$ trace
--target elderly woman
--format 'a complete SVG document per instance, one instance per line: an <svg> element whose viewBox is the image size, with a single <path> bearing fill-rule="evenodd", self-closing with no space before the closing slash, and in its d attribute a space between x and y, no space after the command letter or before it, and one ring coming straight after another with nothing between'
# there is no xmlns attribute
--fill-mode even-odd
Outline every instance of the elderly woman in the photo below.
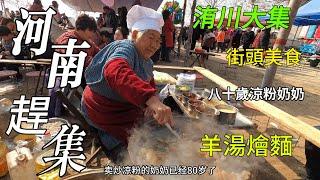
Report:
<svg viewBox="0 0 320 180"><path fill-rule="evenodd" d="M128 27L131 31L131 36L132 40L125 40L115 41L107 46L96 55L86 71L86 77L87 85L84 91L82 99L82 111L90 125L94 127L98 132L106 153L109 158L115 161L119 159L118 154L127 147L129 132L138 121L143 119L143 113L150 112L160 125L166 123L173 124L171 109L162 103L157 96L152 71L152 62L150 58L157 50L160 46L160 34L163 23L162 15L151 9L137 5L135 5L130 10L127 17Z"/></svg>

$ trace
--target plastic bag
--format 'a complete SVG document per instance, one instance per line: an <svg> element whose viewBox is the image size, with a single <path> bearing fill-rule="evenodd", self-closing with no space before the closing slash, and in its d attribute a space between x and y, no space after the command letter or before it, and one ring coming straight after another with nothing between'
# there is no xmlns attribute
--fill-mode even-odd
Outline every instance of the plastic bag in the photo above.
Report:
<svg viewBox="0 0 320 180"><path fill-rule="evenodd" d="M189 74L181 73L177 75L178 79L177 77L177 85L180 86L189 86L192 92L194 89L194 88L196 80L196 74Z"/></svg>
<svg viewBox="0 0 320 180"><path fill-rule="evenodd" d="M160 91L159 96L160 100L162 101L169 96L169 86L171 85L168 84Z"/></svg>
<svg viewBox="0 0 320 180"><path fill-rule="evenodd" d="M176 82L176 80L167 73L155 71L153 71L154 79L156 84L175 84Z"/></svg>

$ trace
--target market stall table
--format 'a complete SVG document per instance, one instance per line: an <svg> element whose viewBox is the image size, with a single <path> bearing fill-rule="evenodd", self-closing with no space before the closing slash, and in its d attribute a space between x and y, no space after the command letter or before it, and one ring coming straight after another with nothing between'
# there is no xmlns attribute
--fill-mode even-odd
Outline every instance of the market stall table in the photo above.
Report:
<svg viewBox="0 0 320 180"><path fill-rule="evenodd" d="M46 65L50 65L51 63L51 59L50 61L38 60L24 60L8 59L0 59L0 63L18 64L31 64Z"/></svg>
<svg viewBox="0 0 320 180"><path fill-rule="evenodd" d="M28 64L41 65L42 67L39 74L35 91L35 95L37 95L37 93L39 85L42 72L46 72L47 66L50 65L51 65L51 60L47 59L31 60L24 60L8 59L0 59L0 63L13 64ZM45 77L44 77L43 81L43 85L41 89L41 94L43 93L43 89Z"/></svg>
<svg viewBox="0 0 320 180"><path fill-rule="evenodd" d="M315 67L319 64L320 60L320 56L318 55L301 55L302 58L309 59L310 65L310 67ZM312 57L314 60L311 60Z"/></svg>
<svg viewBox="0 0 320 180"><path fill-rule="evenodd" d="M264 114L272 118L277 123L278 123L283 126L286 127L296 133L297 135L302 137L316 145L318 147L320 147L320 131L312 126L297 118L287 113L263 100L258 100L260 101L246 101L247 104ZM235 91L239 87L229 82L208 70L200 67L193 67L196 71L200 73L210 80L217 84L220 88L225 90L229 88L230 88L231 91Z"/></svg>
<svg viewBox="0 0 320 180"><path fill-rule="evenodd" d="M4 70L0 71L0 79L4 78L13 77L15 78L17 74L17 72L16 71L8 70Z"/></svg>
<svg viewBox="0 0 320 180"><path fill-rule="evenodd" d="M158 65L154 65L154 67L153 65L154 69L162 69L177 70L190 71L194 71L194 68L190 67L186 67L174 66Z"/></svg>
<svg viewBox="0 0 320 180"><path fill-rule="evenodd" d="M249 127L253 127L254 125L254 123L249 119L245 116L239 112L237 112L235 123L232 127L242 128ZM170 94L173 98L180 108L184 113L184 114L190 118L194 118L194 116L190 114L190 113L177 97L174 91L174 86L171 85L169 89Z"/></svg>

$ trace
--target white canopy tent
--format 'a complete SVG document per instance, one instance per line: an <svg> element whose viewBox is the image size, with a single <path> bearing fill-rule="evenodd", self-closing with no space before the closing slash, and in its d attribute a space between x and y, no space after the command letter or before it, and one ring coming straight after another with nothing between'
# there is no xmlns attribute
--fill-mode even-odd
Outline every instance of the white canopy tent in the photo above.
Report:
<svg viewBox="0 0 320 180"><path fill-rule="evenodd" d="M104 11L103 10L103 6L105 6L105 4L100 0L64 0L63 3L78 11L100 12ZM114 5L109 6L117 11L117 8L124 6L128 8L126 9L130 9L135 0L109 0L109 3ZM151 8L157 10L161 4L162 2L162 0L140 0L140 1L143 6Z"/></svg>

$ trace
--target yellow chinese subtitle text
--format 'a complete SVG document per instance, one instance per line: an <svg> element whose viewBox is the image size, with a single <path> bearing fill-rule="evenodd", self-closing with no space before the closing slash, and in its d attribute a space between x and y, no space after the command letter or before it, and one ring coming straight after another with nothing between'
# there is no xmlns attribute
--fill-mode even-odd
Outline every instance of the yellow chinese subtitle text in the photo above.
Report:
<svg viewBox="0 0 320 180"><path fill-rule="evenodd" d="M240 66L249 65L254 65L269 66L273 64L279 66L298 66L300 61L300 55L302 54L293 48L292 48L287 51L283 53L281 50L277 49L269 49L264 51L263 49L237 49L233 48L235 49L228 49L226 58L227 56L228 64L229 66L234 65Z"/></svg>
<svg viewBox="0 0 320 180"><path fill-rule="evenodd" d="M202 146L199 151L209 153L209 157L212 157L215 152L223 152L225 156L235 156L240 157L253 155L257 157L267 157L268 155L273 156L292 156L292 136L288 135L273 135L269 138L261 134L255 137L251 134L247 140L245 140L244 135L228 134L224 136L225 140L221 144L221 139L217 133L212 136L208 136L210 135L206 134L201 138ZM222 147L221 147L224 143L224 152Z"/></svg>

